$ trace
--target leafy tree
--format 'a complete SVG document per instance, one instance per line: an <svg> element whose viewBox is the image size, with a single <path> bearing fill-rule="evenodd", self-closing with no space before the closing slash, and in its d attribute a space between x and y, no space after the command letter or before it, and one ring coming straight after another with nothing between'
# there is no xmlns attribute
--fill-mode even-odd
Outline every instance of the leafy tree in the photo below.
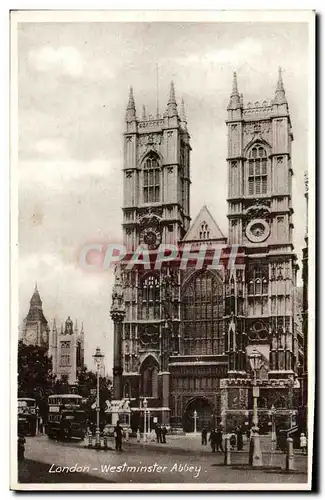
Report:
<svg viewBox="0 0 325 500"><path fill-rule="evenodd" d="M62 377L56 379L53 385L53 389L52 393L55 394L69 394L71 391L68 380L68 375L64 374L60 376Z"/></svg>
<svg viewBox="0 0 325 500"><path fill-rule="evenodd" d="M52 359L48 356L46 348L37 346L27 345L20 341L18 345L18 397L30 397L36 399L36 402L40 409L40 413L44 413L46 411L47 399L52 392L52 386L55 378L52 371Z"/></svg>
<svg viewBox="0 0 325 500"><path fill-rule="evenodd" d="M78 375L78 379L76 391L79 395L83 396L86 400L86 406L89 408L96 403L97 391L97 374L93 372L88 370L86 366L84 366ZM107 377L100 377L99 382L99 392L100 408L102 414L105 408L105 400L112 400L112 381Z"/></svg>

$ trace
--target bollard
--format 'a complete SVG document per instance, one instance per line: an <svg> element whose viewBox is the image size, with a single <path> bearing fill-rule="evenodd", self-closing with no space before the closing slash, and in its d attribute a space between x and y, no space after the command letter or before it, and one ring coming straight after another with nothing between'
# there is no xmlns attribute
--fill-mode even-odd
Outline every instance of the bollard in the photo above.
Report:
<svg viewBox="0 0 325 500"><path fill-rule="evenodd" d="M289 471L295 470L294 461L293 443L293 439L289 437L287 440L287 444L286 463L286 470Z"/></svg>
<svg viewBox="0 0 325 500"><path fill-rule="evenodd" d="M108 435L104 435L104 448L106 451L108 447L107 436Z"/></svg>
<svg viewBox="0 0 325 500"><path fill-rule="evenodd" d="M92 446L92 435L89 431L88 436L88 447L91 448Z"/></svg>
<svg viewBox="0 0 325 500"><path fill-rule="evenodd" d="M231 465L231 460L230 443L230 436L228 435L226 435L225 439L225 443L224 460L224 465Z"/></svg>

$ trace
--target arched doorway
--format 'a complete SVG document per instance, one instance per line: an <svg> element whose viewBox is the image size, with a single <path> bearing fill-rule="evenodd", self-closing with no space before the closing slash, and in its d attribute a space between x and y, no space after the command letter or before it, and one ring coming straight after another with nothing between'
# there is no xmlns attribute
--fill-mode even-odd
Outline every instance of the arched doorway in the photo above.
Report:
<svg viewBox="0 0 325 500"><path fill-rule="evenodd" d="M201 431L205 427L209 429L214 426L214 414L212 405L206 398L202 397L196 397L187 404L183 418L183 428L185 432L194 432L194 412L197 411L197 432Z"/></svg>

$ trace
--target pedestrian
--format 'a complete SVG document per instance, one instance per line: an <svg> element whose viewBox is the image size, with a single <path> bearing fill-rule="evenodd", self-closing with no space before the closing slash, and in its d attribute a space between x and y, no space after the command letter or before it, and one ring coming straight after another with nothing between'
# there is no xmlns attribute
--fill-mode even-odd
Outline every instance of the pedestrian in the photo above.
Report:
<svg viewBox="0 0 325 500"><path fill-rule="evenodd" d="M300 438L300 447L301 449L304 454L307 454L307 439L304 433L301 433Z"/></svg>
<svg viewBox="0 0 325 500"><path fill-rule="evenodd" d="M162 426L161 431L161 443L167 444L166 443L166 438L167 430L165 426Z"/></svg>
<svg viewBox="0 0 325 500"><path fill-rule="evenodd" d="M161 432L162 430L159 423L157 423L155 429L157 443L161 443L162 441L161 436L162 438Z"/></svg>
<svg viewBox="0 0 325 500"><path fill-rule="evenodd" d="M122 438L123 430L121 426L120 425L120 421L117 421L117 423L114 429L115 445L116 452L117 451L122 451Z"/></svg>
<svg viewBox="0 0 325 500"><path fill-rule="evenodd" d="M239 427L238 426L236 430L237 444L237 449L238 451L242 451L243 449L243 438L242 429Z"/></svg>
<svg viewBox="0 0 325 500"><path fill-rule="evenodd" d="M140 438L141 436L140 431L140 427L137 428L137 434L136 432L137 436L137 442L140 442Z"/></svg>
<svg viewBox="0 0 325 500"><path fill-rule="evenodd" d="M212 429L210 433L209 440L212 452L214 453L216 450L216 434L215 429Z"/></svg>
<svg viewBox="0 0 325 500"><path fill-rule="evenodd" d="M43 419L41 415L39 418L39 432L41 435L44 434L43 421Z"/></svg>
<svg viewBox="0 0 325 500"><path fill-rule="evenodd" d="M21 431L18 435L18 440L17 444L18 448L18 461L20 461L24 460L25 446L26 440L24 435Z"/></svg>
<svg viewBox="0 0 325 500"><path fill-rule="evenodd" d="M234 449L236 445L236 436L233 431L230 436L230 445L232 450L234 450Z"/></svg>
<svg viewBox="0 0 325 500"><path fill-rule="evenodd" d="M203 427L201 435L202 439L201 440L202 445L207 445L207 436L208 432L206 428L204 427Z"/></svg>
<svg viewBox="0 0 325 500"><path fill-rule="evenodd" d="M217 453L220 449L221 452L225 451L223 449L223 436L221 428L219 427L215 432L216 449Z"/></svg>

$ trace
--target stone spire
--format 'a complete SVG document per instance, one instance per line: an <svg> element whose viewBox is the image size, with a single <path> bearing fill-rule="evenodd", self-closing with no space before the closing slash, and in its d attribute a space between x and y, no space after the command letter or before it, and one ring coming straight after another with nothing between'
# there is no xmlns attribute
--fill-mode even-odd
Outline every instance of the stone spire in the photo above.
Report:
<svg viewBox="0 0 325 500"><path fill-rule="evenodd" d="M77 336L78 334L78 323L76 318L75 323L74 332Z"/></svg>
<svg viewBox="0 0 325 500"><path fill-rule="evenodd" d="M56 322L55 317L53 321L52 332L55 333L57 332Z"/></svg>
<svg viewBox="0 0 325 500"><path fill-rule="evenodd" d="M275 94L274 104L282 104L287 102L285 94L284 86L283 84L282 71L281 67L279 67L278 72L278 79Z"/></svg>
<svg viewBox="0 0 325 500"><path fill-rule="evenodd" d="M242 96L240 96L238 89L237 75L235 71L233 74L233 81L232 92L230 98L229 104L227 109L236 109L242 107Z"/></svg>
<svg viewBox="0 0 325 500"><path fill-rule="evenodd" d="M187 121L186 117L185 108L184 99L182 98L181 102L180 117L182 121L186 123Z"/></svg>
<svg viewBox="0 0 325 500"><path fill-rule="evenodd" d="M185 109L184 99L182 97L181 103L180 114L180 118L182 122L183 127L186 131L187 129L187 121Z"/></svg>
<svg viewBox="0 0 325 500"><path fill-rule="evenodd" d="M166 112L168 117L178 116L176 99L175 96L175 92L174 83L175 82L171 81L170 88L170 92L169 99Z"/></svg>
<svg viewBox="0 0 325 500"><path fill-rule="evenodd" d="M136 111L134 98L133 93L133 89L131 85L129 95L129 99L126 111L126 121L129 122L135 120L136 120Z"/></svg>
<svg viewBox="0 0 325 500"><path fill-rule="evenodd" d="M36 281L35 284L34 292L31 298L30 302L31 306L38 307L42 308L42 300L41 300L37 285Z"/></svg>
<svg viewBox="0 0 325 500"><path fill-rule="evenodd" d="M146 120L147 119L146 114L146 110L145 105L143 105L142 112L142 120Z"/></svg>

